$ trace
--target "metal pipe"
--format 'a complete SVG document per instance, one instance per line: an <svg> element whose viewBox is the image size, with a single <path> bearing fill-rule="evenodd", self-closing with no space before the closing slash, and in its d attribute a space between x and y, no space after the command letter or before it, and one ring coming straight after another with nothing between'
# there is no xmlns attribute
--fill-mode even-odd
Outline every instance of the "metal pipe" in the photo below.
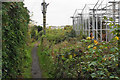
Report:
<svg viewBox="0 0 120 80"><path fill-rule="evenodd" d="M92 29L93 35L95 38L95 11L93 9L93 14L92 18L93 16L92 21L92 27L93 31Z"/></svg>
<svg viewBox="0 0 120 80"><path fill-rule="evenodd" d="M108 36L107 25L108 20L106 23L106 41L107 43ZM107 3L106 1L106 5L107 6ZM106 9L108 8L106 7ZM106 11L107 14L107 10ZM107 16L106 15L106 17L107 17Z"/></svg>
<svg viewBox="0 0 120 80"><path fill-rule="evenodd" d="M88 19L88 24L89 32L88 33L90 38L90 15L88 13L89 18Z"/></svg>
<svg viewBox="0 0 120 80"><path fill-rule="evenodd" d="M82 10L81 14L82 14L86 6L86 3L84 7Z"/></svg>
<svg viewBox="0 0 120 80"><path fill-rule="evenodd" d="M73 15L73 17L74 17L77 11L77 9L76 9Z"/></svg>
<svg viewBox="0 0 120 80"><path fill-rule="evenodd" d="M96 15L96 40L98 40L98 30L97 32L98 26L98 15ZM97 14L97 11L96 12Z"/></svg>
<svg viewBox="0 0 120 80"><path fill-rule="evenodd" d="M115 27L115 3L113 3L113 18L114 22L113 23Z"/></svg>
<svg viewBox="0 0 120 80"><path fill-rule="evenodd" d="M98 9L103 2L105 0L101 1L101 2L97 8Z"/></svg>
<svg viewBox="0 0 120 80"><path fill-rule="evenodd" d="M94 10L95 8L99 2L101 0L98 0L94 7L93 8Z"/></svg>
<svg viewBox="0 0 120 80"><path fill-rule="evenodd" d="M118 10L119 22L118 20L120 26L120 2L119 0L118 6Z"/></svg>
<svg viewBox="0 0 120 80"><path fill-rule="evenodd" d="M103 23L102 25L102 19L103 15L101 14L100 22L101 20L100 27L100 40L102 43L102 27ZM102 9L102 5L101 3L101 7ZM102 13L102 11L100 12Z"/></svg>
<svg viewBox="0 0 120 80"><path fill-rule="evenodd" d="M79 16L77 19L77 30L79 30ZM78 32L80 31L77 31L77 36L79 33Z"/></svg>

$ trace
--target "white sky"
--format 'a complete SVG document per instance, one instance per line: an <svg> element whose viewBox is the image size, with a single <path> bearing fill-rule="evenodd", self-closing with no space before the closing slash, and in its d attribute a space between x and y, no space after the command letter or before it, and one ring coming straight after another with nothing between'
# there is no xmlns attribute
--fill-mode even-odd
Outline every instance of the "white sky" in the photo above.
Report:
<svg viewBox="0 0 120 80"><path fill-rule="evenodd" d="M50 25L55 26L70 25L72 25L72 19L69 17L73 15L76 9L83 9L84 5L87 4L94 4L99 0L44 0L48 3L50 3L47 9L47 15L46 13L47 19L46 17L47 21L46 21L48 25L48 26L52 26ZM24 0L25 5L31 13L32 12L33 12L33 16L30 18L33 20L38 23L37 24L37 25L41 25L43 24L42 22L43 16L42 18L41 4L43 0Z"/></svg>

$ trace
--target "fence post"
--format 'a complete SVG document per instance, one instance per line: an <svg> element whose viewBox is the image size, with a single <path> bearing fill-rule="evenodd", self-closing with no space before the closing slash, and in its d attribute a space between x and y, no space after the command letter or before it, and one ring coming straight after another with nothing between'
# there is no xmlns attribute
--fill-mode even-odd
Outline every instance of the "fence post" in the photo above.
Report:
<svg viewBox="0 0 120 80"><path fill-rule="evenodd" d="M96 40L98 40L98 14L96 9Z"/></svg>
<svg viewBox="0 0 120 80"><path fill-rule="evenodd" d="M93 16L92 27L93 36L95 37L95 10L93 8ZM95 38L94 37L94 39L95 39Z"/></svg>
<svg viewBox="0 0 120 80"><path fill-rule="evenodd" d="M90 30L91 32L90 28L91 24L90 26L90 13L87 15L89 15L88 20L88 25L89 31L88 34L90 38Z"/></svg>
<svg viewBox="0 0 120 80"><path fill-rule="evenodd" d="M79 17L77 17L77 35L79 35Z"/></svg>
<svg viewBox="0 0 120 80"><path fill-rule="evenodd" d="M77 30L76 32L77 28L77 18L75 16L75 31L77 36Z"/></svg>
<svg viewBox="0 0 120 80"><path fill-rule="evenodd" d="M89 36L89 30L88 25L89 27L88 23L89 25L88 20L88 18L86 23L87 25L87 36Z"/></svg>
<svg viewBox="0 0 120 80"><path fill-rule="evenodd" d="M84 20L83 22L84 18L83 20L83 14L81 14L81 19L82 31L83 36L84 34Z"/></svg>
<svg viewBox="0 0 120 80"><path fill-rule="evenodd" d="M103 19L102 21L103 17L102 11L101 9L100 20L100 42L102 42L102 35L103 29L102 31L103 26L102 28L103 23ZM101 3L101 7L102 9L102 4Z"/></svg>
<svg viewBox="0 0 120 80"><path fill-rule="evenodd" d="M78 28L79 26L79 36L80 34L80 15L78 19L79 19L78 25L79 23Z"/></svg>
<svg viewBox="0 0 120 80"><path fill-rule="evenodd" d="M87 28L86 30L87 26L86 21L86 17L85 18L85 23L84 21L85 25L85 28L84 26L85 32L85 37L87 34L87 30L86 32ZM86 14L84 15L86 16Z"/></svg>
<svg viewBox="0 0 120 80"><path fill-rule="evenodd" d="M82 18L82 14L80 14L80 18L81 20L80 21L81 31L80 34L81 32L83 36L83 29Z"/></svg>
<svg viewBox="0 0 120 80"><path fill-rule="evenodd" d="M75 30L77 36L77 21L75 16Z"/></svg>
<svg viewBox="0 0 120 80"><path fill-rule="evenodd" d="M72 18L72 23L73 29L74 31L74 21L73 17L69 17Z"/></svg>
<svg viewBox="0 0 120 80"><path fill-rule="evenodd" d="M118 3L118 10L119 22L119 26L120 24L120 0Z"/></svg>
<svg viewBox="0 0 120 80"><path fill-rule="evenodd" d="M115 2L113 2L113 18L114 22L113 23L115 27L115 18L116 20L115 15Z"/></svg>
<svg viewBox="0 0 120 80"><path fill-rule="evenodd" d="M73 30L75 30L74 23L74 17L73 16L69 18L73 18L72 19Z"/></svg>
<svg viewBox="0 0 120 80"><path fill-rule="evenodd" d="M119 53L118 60L118 66L120 69L120 29L117 31L119 31L118 36L119 37L118 44ZM120 0L118 3L118 10L119 22L119 27L120 25Z"/></svg>
<svg viewBox="0 0 120 80"><path fill-rule="evenodd" d="M108 35L108 30L107 26L108 24L107 25L108 20L106 23L106 31L105 29L106 33L106 41L107 43ZM106 13L107 15L107 10L106 9ZM109 18L107 16L105 17ZM107 2L106 5L107 6ZM107 7L105 8L107 9Z"/></svg>

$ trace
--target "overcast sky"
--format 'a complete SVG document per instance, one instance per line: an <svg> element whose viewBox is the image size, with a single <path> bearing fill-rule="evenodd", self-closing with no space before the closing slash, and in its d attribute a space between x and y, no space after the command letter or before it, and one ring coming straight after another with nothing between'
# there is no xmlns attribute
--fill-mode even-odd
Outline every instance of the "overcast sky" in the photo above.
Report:
<svg viewBox="0 0 120 80"><path fill-rule="evenodd" d="M47 9L47 15L46 15L47 17L47 21L46 21L48 25L48 26L52 26L50 25L55 26L70 25L72 25L72 19L69 17L73 15L76 9L82 9L85 5L86 4L94 4L99 0L44 0L48 3L50 3ZM31 13L32 12L33 12L33 16L30 18L33 20L38 23L36 24L38 25L42 25L42 18L43 20L42 16L41 7L42 0L24 0L25 5Z"/></svg>

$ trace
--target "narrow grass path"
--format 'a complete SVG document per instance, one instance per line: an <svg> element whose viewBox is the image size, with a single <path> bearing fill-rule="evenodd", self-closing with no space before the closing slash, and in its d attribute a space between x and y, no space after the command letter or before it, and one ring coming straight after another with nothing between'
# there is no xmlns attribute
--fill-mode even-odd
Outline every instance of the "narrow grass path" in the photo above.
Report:
<svg viewBox="0 0 120 80"><path fill-rule="evenodd" d="M32 51L32 78L43 78L41 76L42 74L40 69L38 56L37 53L37 47L38 49L37 45L39 44L36 43L33 48Z"/></svg>

